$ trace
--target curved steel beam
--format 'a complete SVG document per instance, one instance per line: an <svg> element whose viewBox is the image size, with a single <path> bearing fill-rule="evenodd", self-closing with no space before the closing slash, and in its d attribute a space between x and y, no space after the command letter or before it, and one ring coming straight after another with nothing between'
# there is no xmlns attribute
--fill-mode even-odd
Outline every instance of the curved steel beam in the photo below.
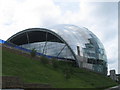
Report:
<svg viewBox="0 0 120 90"><path fill-rule="evenodd" d="M47 32L55 36L60 40L66 44L66 47L67 45L73 55L77 63L77 58L75 54L67 42L60 36L56 33L51 30L43 28L30 28L19 32L15 34L6 40L9 42L16 37L21 34L32 31L40 31Z"/></svg>

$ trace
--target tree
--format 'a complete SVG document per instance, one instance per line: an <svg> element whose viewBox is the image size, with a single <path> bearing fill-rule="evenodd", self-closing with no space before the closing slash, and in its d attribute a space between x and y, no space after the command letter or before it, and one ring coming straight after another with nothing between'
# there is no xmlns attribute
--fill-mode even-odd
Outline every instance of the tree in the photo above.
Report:
<svg viewBox="0 0 120 90"><path fill-rule="evenodd" d="M54 68L58 68L59 67L59 63L58 60L54 59L52 59L52 64Z"/></svg>
<svg viewBox="0 0 120 90"><path fill-rule="evenodd" d="M36 52L38 52L34 49L36 48L33 48L30 53L31 55L31 57L35 57L36 56Z"/></svg>
<svg viewBox="0 0 120 90"><path fill-rule="evenodd" d="M118 77L118 84L120 84L120 74Z"/></svg>
<svg viewBox="0 0 120 90"><path fill-rule="evenodd" d="M66 66L63 70L63 71L65 78L66 80L67 78L67 80L71 78L71 72L69 71L71 71L69 67L70 66Z"/></svg>

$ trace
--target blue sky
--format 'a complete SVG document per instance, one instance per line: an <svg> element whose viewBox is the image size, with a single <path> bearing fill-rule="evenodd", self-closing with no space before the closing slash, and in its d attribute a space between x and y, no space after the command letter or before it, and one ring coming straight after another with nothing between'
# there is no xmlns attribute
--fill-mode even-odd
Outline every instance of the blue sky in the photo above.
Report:
<svg viewBox="0 0 120 90"><path fill-rule="evenodd" d="M0 39L6 40L8 38L12 35L20 31L28 28L41 27L47 27L58 24L71 24L79 26L82 26L87 28L95 34L100 39L104 46L106 50L108 61L108 69L116 69L118 73L118 2L102 2L99 0L99 2L82 2L85 0L69 0L65 1L61 0L0 0ZM114 0L110 0L112 1Z"/></svg>

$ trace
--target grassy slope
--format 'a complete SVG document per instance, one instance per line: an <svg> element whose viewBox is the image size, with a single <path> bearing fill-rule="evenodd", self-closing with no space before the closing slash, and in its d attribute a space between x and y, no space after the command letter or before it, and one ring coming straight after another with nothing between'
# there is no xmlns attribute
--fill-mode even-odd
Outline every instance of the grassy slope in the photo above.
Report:
<svg viewBox="0 0 120 90"><path fill-rule="evenodd" d="M55 69L50 65L44 65L39 61L31 59L27 57L21 56L6 50L3 50L3 56L2 67L4 77L6 75L18 76L22 78L24 82L41 83L48 83L52 85L53 87L71 88L89 88L100 87L113 86L117 84L110 79L109 78L102 75L99 75L95 73L86 71L81 69L75 68L73 69L77 72L73 74L70 79L66 80L64 76L64 75L60 69Z"/></svg>

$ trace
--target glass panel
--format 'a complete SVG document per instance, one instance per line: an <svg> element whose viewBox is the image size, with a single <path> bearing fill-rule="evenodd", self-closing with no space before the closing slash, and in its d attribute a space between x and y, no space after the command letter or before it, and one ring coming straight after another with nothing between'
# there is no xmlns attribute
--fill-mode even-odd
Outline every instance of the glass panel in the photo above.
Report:
<svg viewBox="0 0 120 90"><path fill-rule="evenodd" d="M107 58L105 52L104 46L103 45L97 37L90 31L86 28L74 26L75 25L57 25L59 26L52 27L51 30L55 32L63 38L68 44L77 56L77 46L81 47L80 48L80 56L85 57L92 60L92 58L93 60L94 58L93 63L95 59L97 61L98 59L100 64L101 60L107 62ZM96 70L100 72L104 70L102 70L103 66L101 65L102 66L98 65L100 66L95 65L94 67L98 69L95 69L96 72Z"/></svg>
<svg viewBox="0 0 120 90"><path fill-rule="evenodd" d="M37 43L33 43L22 45L20 46L27 49L31 49L31 51L34 47L37 51L37 52L42 53L49 56L55 56L53 57L63 58L75 60L73 55L70 50L64 43L52 42L35 42ZM46 47L45 45L46 43Z"/></svg>
<svg viewBox="0 0 120 90"><path fill-rule="evenodd" d="M90 31L86 28L74 26L75 25L59 25L57 26L52 27L49 29L57 34L55 35L59 35L69 46L73 51L75 55L79 54L77 52L77 46L79 46L80 52L80 56L84 58L85 57L89 60L94 60L89 62L96 62L102 63L100 62L103 61L107 62L107 58L105 52L104 46L103 45L97 37ZM23 45L21 46L29 49L36 48L38 52L43 53L47 55L63 58L71 59L75 59L73 57L73 55L70 50L65 44L66 43L55 42L53 42L57 40L54 39L53 40L49 40L49 42L45 42L33 43L28 45L28 44ZM97 70L101 72L103 67L99 65L98 67L97 65L93 67L99 68L94 70ZM98 62L96 61L99 60ZM95 64L97 63L93 63Z"/></svg>

